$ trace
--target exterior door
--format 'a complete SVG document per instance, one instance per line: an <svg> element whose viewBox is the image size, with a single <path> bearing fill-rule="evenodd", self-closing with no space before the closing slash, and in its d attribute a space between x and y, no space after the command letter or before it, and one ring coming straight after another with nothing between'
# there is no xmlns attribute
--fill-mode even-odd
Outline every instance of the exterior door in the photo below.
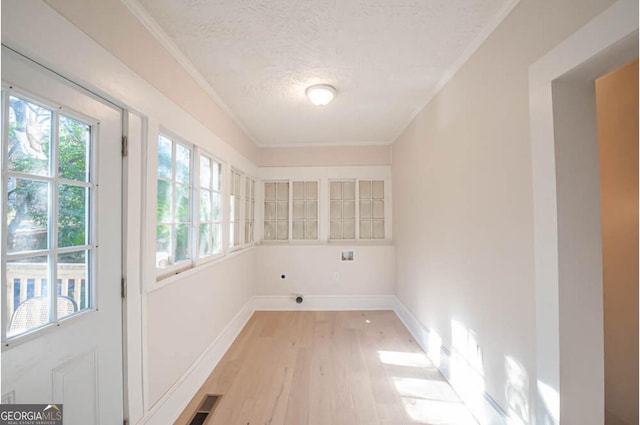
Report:
<svg viewBox="0 0 640 425"><path fill-rule="evenodd" d="M2 52L2 283L2 403L28 403L63 404L64 425L119 424L123 419L122 308L120 289L121 275L121 140L122 112L27 59L3 47Z"/></svg>

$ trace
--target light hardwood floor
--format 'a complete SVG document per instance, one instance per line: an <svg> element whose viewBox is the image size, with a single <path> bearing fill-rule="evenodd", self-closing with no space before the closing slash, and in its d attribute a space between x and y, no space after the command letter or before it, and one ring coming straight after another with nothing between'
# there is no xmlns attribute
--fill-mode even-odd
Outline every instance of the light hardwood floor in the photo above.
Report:
<svg viewBox="0 0 640 425"><path fill-rule="evenodd" d="M205 394L223 395L212 414L207 418L206 425L392 425L425 424L473 425L477 424L456 395L392 311L350 311L346 312L256 312L205 383L175 424L187 425Z"/></svg>

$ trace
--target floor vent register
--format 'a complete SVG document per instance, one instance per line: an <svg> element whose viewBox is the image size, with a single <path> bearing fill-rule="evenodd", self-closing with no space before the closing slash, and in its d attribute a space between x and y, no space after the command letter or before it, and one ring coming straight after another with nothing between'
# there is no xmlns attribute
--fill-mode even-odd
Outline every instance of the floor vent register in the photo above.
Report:
<svg viewBox="0 0 640 425"><path fill-rule="evenodd" d="M208 417L214 409L221 396L217 395L206 395L197 410L193 417L189 423L189 425L203 425Z"/></svg>

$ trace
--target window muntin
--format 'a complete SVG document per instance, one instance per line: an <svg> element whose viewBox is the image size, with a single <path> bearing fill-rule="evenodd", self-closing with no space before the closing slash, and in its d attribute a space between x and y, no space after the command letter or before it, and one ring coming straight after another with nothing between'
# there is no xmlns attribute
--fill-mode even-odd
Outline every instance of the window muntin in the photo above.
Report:
<svg viewBox="0 0 640 425"><path fill-rule="evenodd" d="M29 100L10 91L3 91L3 127L7 129L2 138L2 152L7 169L3 176L2 188L5 205L3 213L3 242L7 254L3 257L6 287L4 310L7 325L6 336L11 338L79 312L93 307L93 281L92 266L95 260L91 212L97 188L92 168L93 126L85 121L59 109ZM54 281L56 290L52 290Z"/></svg>
<svg viewBox="0 0 640 425"><path fill-rule="evenodd" d="M198 189L199 203L198 226L198 258L204 258L222 253L222 187L221 183L222 169L222 165L205 154L199 154L199 180Z"/></svg>
<svg viewBox="0 0 640 425"><path fill-rule="evenodd" d="M318 181L294 181L292 184L292 195L293 199L292 214L292 240L318 240Z"/></svg>
<svg viewBox="0 0 640 425"><path fill-rule="evenodd" d="M264 240L279 241L285 241L289 239L289 182L265 182L264 223Z"/></svg>
<svg viewBox="0 0 640 425"><path fill-rule="evenodd" d="M245 179L245 218L244 241L245 244L250 244L254 242L255 214L255 180L254 180L247 176Z"/></svg>
<svg viewBox="0 0 640 425"><path fill-rule="evenodd" d="M338 181L330 181L330 239L335 240L351 240L356 238L355 230L356 218L356 207L355 180L340 180Z"/></svg>
<svg viewBox="0 0 640 425"><path fill-rule="evenodd" d="M376 180L359 180L359 239L385 239L384 218L384 181Z"/></svg>
<svg viewBox="0 0 640 425"><path fill-rule="evenodd" d="M229 247L232 248L239 246L241 242L241 210L242 202L241 204L242 190L242 176L240 172L234 169L231 169L230 178L230 187L229 220L230 224L229 231Z"/></svg>
<svg viewBox="0 0 640 425"><path fill-rule="evenodd" d="M191 259L192 245L191 241L192 209L191 195L192 189L192 149L165 136L160 135L158 141L157 213L156 240L156 267L162 269L175 265L188 263Z"/></svg>

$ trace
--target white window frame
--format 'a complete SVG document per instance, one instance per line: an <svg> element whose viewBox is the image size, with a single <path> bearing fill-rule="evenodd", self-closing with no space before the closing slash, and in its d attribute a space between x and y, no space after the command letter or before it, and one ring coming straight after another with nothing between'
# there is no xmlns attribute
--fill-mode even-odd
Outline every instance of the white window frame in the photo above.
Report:
<svg viewBox="0 0 640 425"><path fill-rule="evenodd" d="M291 242L291 218L292 210L291 195L292 185L290 180L286 179L273 179L271 180L263 180L261 183L263 194L263 196L261 208L263 212L262 217L262 241L268 243L279 244ZM267 220L265 212L267 200L266 199L266 191L265 189L267 184L276 184L276 197L275 201L276 215L274 234L276 237L275 239L265 239L265 228L264 224ZM278 197L277 186L282 183L288 183L287 194L287 230L288 234L286 239L277 239L277 225L279 221L285 221L283 220L278 220L277 209Z"/></svg>
<svg viewBox="0 0 640 425"><path fill-rule="evenodd" d="M97 204L97 196L99 185L97 167L97 127L99 122L83 114L55 104L2 82L2 133L1 152L0 156L2 165L1 182L1 217L0 230L2 249L0 264L2 299L6 301L8 285L7 278L7 262L26 258L44 256L48 257L47 266L47 279L49 302L49 321L45 324L8 338L7 330L10 320L6 303L2 305L0 340L4 343L26 339L52 328L59 323L82 315L96 309L98 298L96 281L97 273L95 266L98 257L96 220ZM13 96L51 111L50 171L48 176L35 175L8 170L8 153L4 142L8 141L9 121L9 99ZM50 189L48 199L49 207L47 249L27 251L9 254L6 236L6 228L8 223L8 185L9 178L36 180L48 184ZM59 125L61 115L81 122L91 127L91 133L87 163L88 179L84 182L66 179L58 176L59 137ZM58 226L59 222L58 187L61 183L90 189L86 207L86 219L88 223L86 234L87 239L84 245L68 247L58 247ZM73 252L85 252L86 258L87 275L85 279L87 307L61 318L57 316L58 255Z"/></svg>
<svg viewBox="0 0 640 425"><path fill-rule="evenodd" d="M243 199L244 211L244 225L243 246L248 247L255 244L255 234L256 212L255 206L256 200L256 181L257 180L248 175L244 175L244 195ZM247 227L249 230L249 234L247 234Z"/></svg>
<svg viewBox="0 0 640 425"><path fill-rule="evenodd" d="M194 257L193 268L225 256L225 205L224 198L226 178L225 170L226 168L224 162L202 149L195 146L194 150L197 157L197 166L194 175L195 182L194 189L194 197L196 204L194 211ZM204 256L200 256L199 247L199 229L201 224L220 224L220 251ZM212 194L218 192L220 196L220 221L208 221L204 222L200 220L200 190L207 190ZM219 185L219 190L217 191L213 188L209 189L200 186L200 158L201 156L209 159L212 163L216 163L220 166ZM210 185L213 181L213 173L210 179Z"/></svg>
<svg viewBox="0 0 640 425"><path fill-rule="evenodd" d="M173 262L169 265L165 267L158 267L156 258L155 268L156 270L156 278L159 280L193 267L194 261L194 251L195 247L194 240L194 180L195 173L194 170L195 146L178 137L174 136L171 132L161 130L156 141L156 147L158 147L160 138L163 137L170 141L172 145L172 172L171 179L161 178L158 174L157 170L158 166L156 162L156 184L161 179L170 183L172 189L170 211L172 221L167 223L171 226L188 223L189 227L189 236L188 249L190 258L177 262ZM179 222L175 221L175 192L173 189L175 184L176 162L176 148L178 144L190 150L190 158L189 165L190 169L189 178L190 180L188 185L190 198L189 203L189 222ZM173 245L175 237L172 233L171 237L170 258L173 257ZM157 232L157 227L162 225L155 216L155 223L154 230ZM155 204L157 212L157 205L158 197L156 192ZM157 257L157 250L154 251ZM157 242L157 233L155 239ZM158 155L156 153L156 161ZM177 183L183 185L183 183Z"/></svg>
<svg viewBox="0 0 640 425"><path fill-rule="evenodd" d="M298 178L294 179L275 179L263 180L260 182L261 188L263 194L261 202L261 208L263 212L262 217L262 230L261 241L268 244L273 244L292 243L296 244L317 243L320 239L322 222L321 213L321 202L322 187L320 179L308 178ZM315 182L317 185L317 196L316 200L317 204L316 231L316 239L293 239L293 206L294 202L293 195L293 187L294 183L306 183L308 182ZM266 206L266 202L265 185L268 183L288 183L288 210L287 221L288 235L287 239L265 239L265 234L264 223L267 221L264 213ZM279 220L276 219L276 225ZM277 205L278 199L275 200Z"/></svg>
<svg viewBox="0 0 640 425"><path fill-rule="evenodd" d="M229 237L227 247L230 253L243 248L244 232L244 181L245 174L236 167L231 166L229 169L229 173L228 196L227 194L228 204L227 212L228 218L228 222L227 233ZM232 198L237 198L238 202L234 207L239 209L239 212L237 220L232 213ZM234 173L239 176L239 193L235 194L233 192L235 185ZM238 225L238 244L235 244L235 236L233 231Z"/></svg>
<svg viewBox="0 0 640 425"><path fill-rule="evenodd" d="M316 242L320 239L320 181L313 179L293 179L289 181L290 189L290 197L289 201L290 205L289 222L290 229L289 230L289 241L297 243L305 242L309 243ZM312 221L316 221L316 237L312 239L304 238L298 239L294 238L293 229L293 222L298 220L294 220L293 213L294 203L297 199L294 199L294 191L293 187L295 183L303 183L305 196L303 200L303 208L305 208L304 214L305 216L302 220L303 226L304 228L307 222ZM316 196L315 200L316 204L316 216L315 220L309 220L306 218L306 204L310 199L306 199L306 183L316 183ZM303 227L303 233L304 235L305 230Z"/></svg>
<svg viewBox="0 0 640 425"><path fill-rule="evenodd" d="M351 242L364 242L377 243L385 241L389 239L388 214L388 203L389 201L387 180L383 178L369 178L362 177L358 178L334 178L328 179L329 192L327 198L330 209L331 197L330 188L332 182L339 182L352 181L355 185L355 226L354 233L355 237L351 239L341 238L331 238L331 219L330 212L327 222L329 227L328 232L328 240L330 243ZM360 233L360 182L364 181L372 182L377 181L382 181L384 193L382 200L384 204L384 216L382 220L384 223L384 238L361 238ZM375 220L371 218L372 223Z"/></svg>
<svg viewBox="0 0 640 425"><path fill-rule="evenodd" d="M385 184L384 180L376 179L356 179L357 188L356 193L357 194L356 207L356 214L358 218L356 225L357 227L357 233L358 240L369 241L380 241L386 239L386 229L385 224L386 220L385 207L386 203L385 196ZM371 218L362 219L361 206L362 200L371 201ZM361 235L361 226L363 221L367 221L371 222L371 232L370 230L371 237L367 238L363 238ZM361 191L360 187L362 182L369 182L371 194L370 197L365 199L361 198ZM383 221L383 238L374 238L374 225L376 221ZM383 203L383 215L382 219L374 217L374 203L381 200ZM381 182L383 190L383 198L374 198L373 182Z"/></svg>

